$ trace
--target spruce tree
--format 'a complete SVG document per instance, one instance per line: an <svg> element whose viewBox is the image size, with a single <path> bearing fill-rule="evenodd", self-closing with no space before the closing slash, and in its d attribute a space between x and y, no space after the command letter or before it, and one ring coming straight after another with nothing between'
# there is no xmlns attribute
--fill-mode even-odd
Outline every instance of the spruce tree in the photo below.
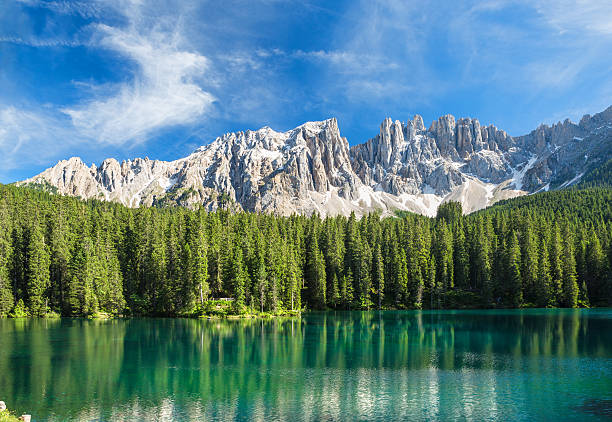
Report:
<svg viewBox="0 0 612 422"><path fill-rule="evenodd" d="M528 219L524 228L521 240L521 255L522 259L521 272L523 283L523 289L525 293L525 301L531 303L535 302L536 298L536 284L538 277L538 247L533 228L533 224L530 219Z"/></svg>
<svg viewBox="0 0 612 422"><path fill-rule="evenodd" d="M68 241L71 234L68 227L68 224L61 209L56 220L53 223L50 238L50 248L51 252L50 263L50 270L51 290L52 300L56 308L61 311L65 311L66 307L65 299L69 277L68 265L70 260L70 246Z"/></svg>
<svg viewBox="0 0 612 422"><path fill-rule="evenodd" d="M232 281L235 309L239 312L243 312L246 304L246 290L249 283L249 277L243 262L243 256L242 249L238 247L235 252L234 258L232 264Z"/></svg>
<svg viewBox="0 0 612 422"><path fill-rule="evenodd" d="M29 242L27 256L27 292L29 309L31 314L36 316L45 314L47 311L47 299L45 295L47 289L50 283L50 275L49 271L50 265L50 259L48 247L46 243L42 229L38 224L34 224L30 231Z"/></svg>
<svg viewBox="0 0 612 422"><path fill-rule="evenodd" d="M564 301L563 292L563 275L562 260L563 262L562 250L561 237L558 225L554 223L552 228L550 257L551 267L551 274L552 282L551 293L554 300L554 304L557 306L563 306Z"/></svg>
<svg viewBox="0 0 612 422"><path fill-rule="evenodd" d="M482 299L485 306L490 304L492 301L492 289L491 272L492 270L490 256L490 245L488 237L485 231L483 220L479 220L474 240L474 252L473 265L470 266L474 278L473 282Z"/></svg>
<svg viewBox="0 0 612 422"><path fill-rule="evenodd" d="M508 246L506 275L507 279L507 284L509 304L514 307L520 307L523 301L521 267L521 259L520 248L516 232L512 232Z"/></svg>
<svg viewBox="0 0 612 422"><path fill-rule="evenodd" d="M196 243L194 246L193 269L194 285L197 290L199 302L202 306L205 300L208 296L209 292L208 273L208 250L204 232L199 229Z"/></svg>
<svg viewBox="0 0 612 422"><path fill-rule="evenodd" d="M260 311L263 313L266 302L266 294L268 287L268 277L263 257L264 255L260 256L255 275L255 282L257 290L258 296L258 300L260 307Z"/></svg>
<svg viewBox="0 0 612 422"><path fill-rule="evenodd" d="M11 286L8 267L6 263L7 259L2 255L2 251L0 251L0 317L6 316L10 312L13 307L14 303L14 299ZM2 247L0 245L0 250Z"/></svg>
<svg viewBox="0 0 612 422"><path fill-rule="evenodd" d="M606 280L607 276L606 259L604 252L598 237L592 227L589 234L588 243L586 248L585 265L586 266L584 284L585 282L585 290L591 293L593 297L606 298ZM601 302L605 307L606 301L602 300Z"/></svg>
<svg viewBox="0 0 612 422"><path fill-rule="evenodd" d="M69 267L69 272L71 279L68 288L68 308L71 314L76 316L81 315L91 315L98 311L98 302L94 292L93 279L94 276L93 271L94 265L93 244L90 238L86 235L82 235L82 238L76 244ZM137 310L139 312L144 312L145 308L141 305Z"/></svg>
<svg viewBox="0 0 612 422"><path fill-rule="evenodd" d="M564 228L563 237L562 264L562 290L563 306L571 308L577 307L579 290L577 281L576 268L576 263L574 255L574 247L573 243L574 239L568 224L567 223Z"/></svg>
<svg viewBox="0 0 612 422"><path fill-rule="evenodd" d="M540 307L548 307L554 305L554 299L552 287L553 287L553 283L550 270L550 262L547 245L545 243L545 237L542 235L540 242L538 264L537 279L535 291L536 304Z"/></svg>
<svg viewBox="0 0 612 422"><path fill-rule="evenodd" d="M0 185L0 314L24 315L28 306L34 315L57 309L64 315L85 316L100 310L115 314L154 315L176 316L188 313L205 300L209 289L214 297L235 297L237 311L243 312L247 306L262 310L329 308L359 309L372 306L401 308L444 307L444 298L473 297L472 306L522 306L525 302L543 306L606 306L612 298L612 231L609 204L612 199L612 190L562 191L514 199L463 217L457 205L443 207L437 220L408 213L398 218L381 218L377 213L360 218L305 216L280 217L241 212L148 208L129 209L115 204L49 195L23 188Z"/></svg>
<svg viewBox="0 0 612 422"><path fill-rule="evenodd" d="M324 257L319 248L317 228L313 227L309 239L307 250L307 264L305 273L307 288L308 289L311 306L316 309L324 309L326 305L326 277Z"/></svg>
<svg viewBox="0 0 612 422"><path fill-rule="evenodd" d="M373 263L372 276L373 274L373 283L375 287L376 291L377 303L378 309L381 309L383 301L385 289L384 269L384 265L381 251L381 247L380 243L377 243L374 250Z"/></svg>
<svg viewBox="0 0 612 422"><path fill-rule="evenodd" d="M445 224L445 220L438 222L435 241L436 257L437 268L436 271L439 286L442 290L442 295L445 296L448 291L454 289L454 282L453 245L453 238L449 226Z"/></svg>
<svg viewBox="0 0 612 422"><path fill-rule="evenodd" d="M12 251L10 235L11 231L11 226L6 205L0 201L0 227L3 227L0 231L0 317L7 316L14 306L14 298L9 267L11 260Z"/></svg>
<svg viewBox="0 0 612 422"><path fill-rule="evenodd" d="M469 259L466 244L466 240L463 225L458 222L455 226L453 246L453 264L454 284L458 289L469 290Z"/></svg>
<svg viewBox="0 0 612 422"><path fill-rule="evenodd" d="M409 289L408 291L409 276L408 265L405 251L402 249L396 252L396 259L395 263L394 274L396 278L396 283L399 289L396 293L396 302L399 306L400 303L408 303L409 299Z"/></svg>
<svg viewBox="0 0 612 422"><path fill-rule="evenodd" d="M287 254L288 260L287 267L288 271L286 277L288 294L287 292L288 299L288 303L290 303L290 309L292 310L301 309L301 291L300 274L297 262L296 263L295 253L293 249Z"/></svg>

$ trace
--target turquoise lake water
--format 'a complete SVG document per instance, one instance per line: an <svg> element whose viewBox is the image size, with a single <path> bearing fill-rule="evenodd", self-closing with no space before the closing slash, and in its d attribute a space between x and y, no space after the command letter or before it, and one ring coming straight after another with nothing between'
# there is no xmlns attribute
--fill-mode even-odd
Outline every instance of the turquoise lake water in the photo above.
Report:
<svg viewBox="0 0 612 422"><path fill-rule="evenodd" d="M301 318L262 320L133 319L104 321L76 319L46 320L0 320L0 397L11 409L32 414L35 421L288 420L292 421L395 420L603 421L612 419L612 309L568 310L326 312L304 314Z"/></svg>

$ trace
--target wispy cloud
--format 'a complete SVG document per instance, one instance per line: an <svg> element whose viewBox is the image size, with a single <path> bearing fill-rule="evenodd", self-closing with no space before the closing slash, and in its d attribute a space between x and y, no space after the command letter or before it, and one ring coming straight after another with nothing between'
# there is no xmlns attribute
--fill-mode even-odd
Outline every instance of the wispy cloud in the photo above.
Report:
<svg viewBox="0 0 612 422"><path fill-rule="evenodd" d="M63 0L58 1L38 0L17 0L18 2L30 7L46 8L56 13L67 14L76 14L85 18L91 18L100 16L104 9L101 4L101 3L95 0L87 1L81 1L75 0L71 1Z"/></svg>
<svg viewBox="0 0 612 422"><path fill-rule="evenodd" d="M119 82L101 82L93 78L72 80L72 102L66 103L64 98L59 98L57 103L38 103L27 98L10 98L0 94L0 177L4 180L16 180L8 174L13 168L18 174L20 168L50 165L53 160L69 155L82 154L96 157L90 151L120 150L125 152L170 128L205 121L208 112L212 109L215 98L204 86L209 84L210 59L191 47L183 32L180 15L184 10L161 4L156 8L150 1L130 0L53 1L19 0L5 13L20 13L23 25L12 25L13 29L0 34L0 43L39 48L57 47L62 48L85 47L90 54L101 55L116 66L117 72L113 75ZM30 14L34 9L44 9L46 23L42 30L35 30L34 21ZM72 21L71 15L85 18L84 25L66 31L56 25L60 22ZM16 8L20 4L25 8L21 10ZM0 69L0 78L5 77ZM6 14L1 19L9 19Z"/></svg>
<svg viewBox="0 0 612 422"><path fill-rule="evenodd" d="M31 47L72 47L81 46L87 44L82 41L53 38L48 39L36 37L32 37L25 39L21 37L0 37L0 43L7 43L23 45Z"/></svg>
<svg viewBox="0 0 612 422"><path fill-rule="evenodd" d="M70 116L76 129L83 135L106 143L119 145L128 142L141 142L154 132L166 127L190 123L201 117L212 105L214 97L197 83L196 79L203 77L208 67L208 59L197 52L184 49L180 26L156 25L150 30L143 26L151 23L141 18L138 8L134 6L129 26L122 28L101 24L95 25L93 44L118 53L136 65L132 80L114 85L99 87L95 97L75 106L63 108L64 112Z"/></svg>
<svg viewBox="0 0 612 422"><path fill-rule="evenodd" d="M0 8L0 46L13 67L0 68L1 151L14 162L24 159L39 141L49 150L70 140L74 153L103 158L102 150L131 154L157 148L158 158L165 158L161 145L168 136L167 149L175 149L191 134L203 143L226 131L270 125L285 130L306 120L337 116L352 143L367 139L385 114L400 119L419 112L429 119L445 113L467 113L520 133L558 110L562 116L574 109L596 111L609 103L612 75L612 4L607 0L433 0L424 3L399 0L357 0L326 4L314 0L304 3L282 0L227 0L222 6L213 0L10 0ZM53 65L59 70L46 80L50 85L38 90L33 79ZM23 75L23 96L14 80L21 78L18 59L31 65ZM64 151L58 149L54 157L63 159Z"/></svg>
<svg viewBox="0 0 612 422"><path fill-rule="evenodd" d="M70 131L65 129L65 124L61 122L61 118L50 111L41 110L37 111L0 104L0 168L3 173L21 166L24 162L45 163L58 153L64 153L79 142Z"/></svg>
<svg viewBox="0 0 612 422"><path fill-rule="evenodd" d="M607 36L612 36L612 3L608 0L536 0L532 2L536 9L547 22L554 27L561 33L568 32L578 32L582 34L589 33Z"/></svg>

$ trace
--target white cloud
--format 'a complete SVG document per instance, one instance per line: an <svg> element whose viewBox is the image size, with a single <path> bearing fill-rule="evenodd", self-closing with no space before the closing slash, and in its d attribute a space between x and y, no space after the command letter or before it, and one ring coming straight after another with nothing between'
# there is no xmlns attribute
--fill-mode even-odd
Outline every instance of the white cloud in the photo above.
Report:
<svg viewBox="0 0 612 422"><path fill-rule="evenodd" d="M0 96L0 178L10 181L32 175L22 170L34 166L47 166L53 160L76 154L83 154L95 157L94 151L122 151L146 140L165 128L192 123L200 119L204 121L215 99L202 85L209 85L209 61L205 56L191 49L178 21L186 9L136 0L47 1L19 0L27 6L50 9L55 15L50 16L46 30L34 35L25 25L23 31L0 35L0 42L26 45L39 48L84 46L96 53L115 55L117 64L116 74L121 80L116 83L99 83L94 80L73 81L73 86L83 99L70 104L41 104ZM59 15L78 15L85 18L94 18L95 22L74 33L58 31L55 26Z"/></svg>
<svg viewBox="0 0 612 422"><path fill-rule="evenodd" d="M401 67L395 62L393 57L386 56L383 54L370 54L361 52L341 50L331 51L325 50L307 51L297 50L292 57L319 61L336 67L338 72L348 74L360 74L362 75L371 74L371 72L397 70Z"/></svg>
<svg viewBox="0 0 612 422"><path fill-rule="evenodd" d="M183 40L177 26L170 29L155 25L151 30L145 27L152 24L139 16L137 6L130 9L130 23L125 29L102 24L95 25L93 44L120 54L136 66L132 80L122 83L97 87L93 91L97 94L89 100L61 110L70 116L75 127L82 135L109 144L121 145L130 142L137 143L143 141L155 131L171 126L191 123L204 115L215 99L211 94L203 90L196 80L205 75L209 62L203 55L182 49Z"/></svg>
<svg viewBox="0 0 612 422"><path fill-rule="evenodd" d="M582 34L589 33L608 36L612 35L612 2L608 0L538 0L533 2L534 7L549 24L558 29L560 33L569 32L578 32Z"/></svg>
<svg viewBox="0 0 612 422"><path fill-rule="evenodd" d="M545 88L560 89L568 86L574 82L587 64L585 61L547 60L549 61L538 61L527 64L523 70L526 78L532 84L540 88Z"/></svg>
<svg viewBox="0 0 612 422"><path fill-rule="evenodd" d="M57 117L43 111L34 111L0 104L0 168L4 171L17 168L25 163L45 163L51 157L60 152L64 152L69 147L73 146L77 141L73 133L68 132Z"/></svg>
<svg viewBox="0 0 612 422"><path fill-rule="evenodd" d="M21 45L25 45L31 47L74 47L84 45L83 42L75 40L53 39L46 39L42 38L32 37L25 39L21 37L0 37L0 43L8 43Z"/></svg>
<svg viewBox="0 0 612 422"><path fill-rule="evenodd" d="M95 1L58 1L24 0L19 0L17 1L30 7L39 7L48 9L56 13L67 14L77 14L85 18L90 18L98 16L101 14L102 10L99 4Z"/></svg>

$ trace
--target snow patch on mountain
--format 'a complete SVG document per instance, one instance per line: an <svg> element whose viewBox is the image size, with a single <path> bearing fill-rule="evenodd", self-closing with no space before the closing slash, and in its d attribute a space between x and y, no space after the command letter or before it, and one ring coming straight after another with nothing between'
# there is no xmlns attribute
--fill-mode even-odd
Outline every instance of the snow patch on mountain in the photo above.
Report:
<svg viewBox="0 0 612 422"><path fill-rule="evenodd" d="M17 184L34 183L53 186L61 194L119 202L132 207L162 203L193 207L202 206L210 210L222 207L287 215L294 214L348 215L353 211L357 216L376 211L392 216L398 209L434 216L440 203L452 200L461 202L465 212L472 212L507 198L550 189L550 185L565 187L576 183L594 161L606 159L612 155L612 107L601 113L584 116L578 125L568 120L550 126L542 125L525 136L513 137L492 125L484 126L476 119L442 116L426 128L421 117L417 115L404 122L387 118L381 124L377 135L361 144L350 147L347 140L341 136L336 119L305 123L287 132L278 132L268 127L226 134L199 148L186 157L170 162L138 158L120 163L112 158L88 167L77 157L63 160L40 174ZM577 175L568 181L567 174Z"/></svg>

